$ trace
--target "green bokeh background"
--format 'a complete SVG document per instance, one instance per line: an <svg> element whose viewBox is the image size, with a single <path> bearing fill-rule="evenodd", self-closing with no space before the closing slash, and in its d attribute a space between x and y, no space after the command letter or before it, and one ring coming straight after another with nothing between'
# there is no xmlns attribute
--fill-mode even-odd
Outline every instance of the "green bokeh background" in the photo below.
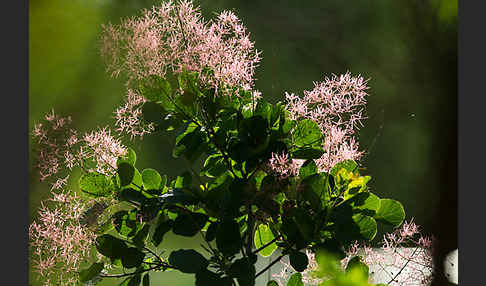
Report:
<svg viewBox="0 0 486 286"><path fill-rule="evenodd" d="M455 165L455 153L450 151L455 141L457 82L457 0L405 1L374 0L362 1L317 0L312 1L199 0L204 17L212 17L214 12L232 8L246 25L257 48L263 52L263 59L257 71L256 88L272 102L283 99L284 91L299 93L312 89L314 81L320 81L327 75L349 72L369 78L368 118L360 133L360 147L368 153L362 162L373 179L370 183L371 189L381 197L390 197L401 201L405 207L408 219L413 217L426 233L433 233L441 199L451 177L456 175L445 166ZM72 116L75 127L83 132L114 123L113 112L122 102L125 90L123 79L111 79L105 72L98 50L102 23L118 23L121 17L136 15L143 8L149 8L160 1L144 0L31 0L29 8L29 110L31 127L53 108L59 113ZM150 167L170 176L177 176L185 166L170 156L174 138L161 134L147 137L144 141L124 141L138 152L138 169ZM40 183L36 170L30 167L30 220L35 219L40 201L48 196L49 186ZM164 285L192 285L193 276L173 273L156 274L157 281L165 281ZM197 247L198 243L189 239L173 237L166 242L169 249L179 247ZM450 227L457 229L455 220ZM118 285L104 282L99 285Z"/></svg>

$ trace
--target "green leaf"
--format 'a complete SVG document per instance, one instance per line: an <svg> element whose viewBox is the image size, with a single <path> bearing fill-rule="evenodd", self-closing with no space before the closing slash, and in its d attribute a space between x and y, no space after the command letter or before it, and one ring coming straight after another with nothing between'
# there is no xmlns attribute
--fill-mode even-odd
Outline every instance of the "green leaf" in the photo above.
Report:
<svg viewBox="0 0 486 286"><path fill-rule="evenodd" d="M87 269L81 270L79 274L80 276L80 282L84 283L89 281L96 277L96 276L100 274L104 267L104 263L100 262L101 263L94 263Z"/></svg>
<svg viewBox="0 0 486 286"><path fill-rule="evenodd" d="M184 236L188 236L190 237L196 235L204 226L208 220L208 216L204 214L200 213L190 213L188 214L181 214L175 219L173 227L173 233L179 235Z"/></svg>
<svg viewBox="0 0 486 286"><path fill-rule="evenodd" d="M277 282L274 280L272 280L268 282L266 286L279 286Z"/></svg>
<svg viewBox="0 0 486 286"><path fill-rule="evenodd" d="M143 286L150 286L150 278L149 273L147 273L143 276L142 285Z"/></svg>
<svg viewBox="0 0 486 286"><path fill-rule="evenodd" d="M362 192L349 199L348 202L355 211L358 210L362 213L369 216L374 216L379 208L381 203L380 202L380 198L372 193L368 192Z"/></svg>
<svg viewBox="0 0 486 286"><path fill-rule="evenodd" d="M328 175L324 173L320 173L318 174L310 175L302 181L304 189L303 195L306 200L310 203L313 209L318 210L325 206L329 200L329 188Z"/></svg>
<svg viewBox="0 0 486 286"><path fill-rule="evenodd" d="M292 155L293 159L303 159L307 160L312 159L319 159L325 153L322 147L318 146L314 147L301 147L293 151L292 150Z"/></svg>
<svg viewBox="0 0 486 286"><path fill-rule="evenodd" d="M159 246L162 241L165 234L171 230L173 221L171 220L161 220L157 226L153 234L152 238L152 242L157 246Z"/></svg>
<svg viewBox="0 0 486 286"><path fill-rule="evenodd" d="M206 232L205 239L209 242L215 239L216 237L217 232L219 224L218 222L212 222L209 226Z"/></svg>
<svg viewBox="0 0 486 286"><path fill-rule="evenodd" d="M181 249L176 251L172 251L170 255L168 260L170 265L174 266L180 271L184 273L196 273L203 269L207 268L209 262L201 254L194 250L190 249L190 250Z"/></svg>
<svg viewBox="0 0 486 286"><path fill-rule="evenodd" d="M123 267L128 268L138 267L143 261L145 254L137 249L137 248L132 247L128 247L123 253L121 260Z"/></svg>
<svg viewBox="0 0 486 286"><path fill-rule="evenodd" d="M135 168L131 165L129 163L123 162L118 165L118 167L117 172L119 176L120 180L120 185L123 186L127 186L132 183L133 180L135 175Z"/></svg>
<svg viewBox="0 0 486 286"><path fill-rule="evenodd" d="M253 114L254 116L258 115L265 119L269 125L270 124L271 124L272 109L272 105L267 102L264 100L259 100L255 108L255 110Z"/></svg>
<svg viewBox="0 0 486 286"><path fill-rule="evenodd" d="M360 240L362 239L371 240L375 237L377 230L377 225L375 219L369 216L365 215L361 213L354 214L351 206L347 205L341 205L333 211L331 216L333 221L336 228L336 238L345 244L350 243L355 240Z"/></svg>
<svg viewBox="0 0 486 286"><path fill-rule="evenodd" d="M354 172L358 171L358 166L356 162L352 160L345 160L343 161L338 163L330 170L330 174L335 177L337 177L336 176L340 169L344 168L346 171L355 173Z"/></svg>
<svg viewBox="0 0 486 286"><path fill-rule="evenodd" d="M241 249L242 243L239 226L237 222L233 220L225 220L219 224L216 235L216 244L219 250L226 256L231 256L238 253Z"/></svg>
<svg viewBox="0 0 486 286"><path fill-rule="evenodd" d="M238 282L238 285L243 286L255 286L255 276L256 272L255 267L247 258L243 257L244 258L236 259L230 267L228 271L231 276L236 278Z"/></svg>
<svg viewBox="0 0 486 286"><path fill-rule="evenodd" d="M122 157L118 158L117 163L117 167L120 163L125 162L126 162L132 165L133 166L135 166L136 160L136 154L134 150L132 148L128 147L127 149L128 149L127 155L126 155Z"/></svg>
<svg viewBox="0 0 486 286"><path fill-rule="evenodd" d="M182 156L186 157L189 162L193 162L198 159L200 155L206 151L208 146L207 143L207 136L205 132L201 131L200 127L193 123L188 124L184 132L176 137L176 142L175 146L173 150L173 156L176 158Z"/></svg>
<svg viewBox="0 0 486 286"><path fill-rule="evenodd" d="M159 189L162 181L162 178L160 174L154 169L149 168L143 170L141 176L142 174L142 177L143 185L146 190L155 189Z"/></svg>
<svg viewBox="0 0 486 286"><path fill-rule="evenodd" d="M336 238L331 238L333 239L329 239L322 243L317 244L315 247L315 253L319 253L324 252L330 255L330 256L337 257L338 260L343 260L346 256L346 254L341 244Z"/></svg>
<svg viewBox="0 0 486 286"><path fill-rule="evenodd" d="M316 163L313 161L315 160L308 160L304 162L299 171L299 176L301 179L305 179L307 177L318 173L318 169Z"/></svg>
<svg viewBox="0 0 486 286"><path fill-rule="evenodd" d="M380 199L380 206L375 215L374 218L378 221L388 224L390 224L396 227L400 225L403 221L405 217L405 212L403 206L400 202L390 199Z"/></svg>
<svg viewBox="0 0 486 286"><path fill-rule="evenodd" d="M301 147L314 147L321 146L323 137L322 133L317 123L309 119L304 119L297 123L297 125L294 130L293 135L293 141L296 146Z"/></svg>
<svg viewBox="0 0 486 286"><path fill-rule="evenodd" d="M353 216L353 221L358 225L360 229L360 233L363 238L368 240L372 240L375 236L377 232L377 228L376 221L371 217L365 215L359 214L357 214Z"/></svg>
<svg viewBox="0 0 486 286"><path fill-rule="evenodd" d="M129 212L125 210L123 210L118 212L113 215L114 220L113 222L115 230L120 234L127 237L135 235L137 228L136 212Z"/></svg>
<svg viewBox="0 0 486 286"><path fill-rule="evenodd" d="M139 248L143 248L145 245L145 241L147 237L149 232L150 226L149 224L145 224L142 229L138 231L136 235L134 236L132 240L134 245L138 247Z"/></svg>
<svg viewBox="0 0 486 286"><path fill-rule="evenodd" d="M283 110L283 114L280 118L279 127L280 132L281 132L285 135L287 134L296 126L297 122L293 120L290 119L290 112L287 110Z"/></svg>
<svg viewBox="0 0 486 286"><path fill-rule="evenodd" d="M79 181L79 186L81 190L93 196L97 197L106 196L115 191L115 187L111 179L102 174L96 173L87 173L82 175Z"/></svg>
<svg viewBox="0 0 486 286"><path fill-rule="evenodd" d="M221 154L213 154L206 159L203 169L201 170L201 174L205 175L208 177L212 178L217 177L224 173L226 171L227 167L225 163L224 158Z"/></svg>
<svg viewBox="0 0 486 286"><path fill-rule="evenodd" d="M231 286L233 285L231 277L227 277L221 278L220 275L206 269L204 269L196 273L195 278L196 278L195 285L198 286L209 286L207 285L216 286Z"/></svg>
<svg viewBox="0 0 486 286"><path fill-rule="evenodd" d="M275 237L274 235L268 226L264 224L260 224L256 230L255 232L254 239L255 248L258 249L264 245L272 241ZM264 248L265 249L260 250L259 254L264 257L267 257L271 255L277 248L277 246L275 242Z"/></svg>
<svg viewBox="0 0 486 286"><path fill-rule="evenodd" d="M357 268L362 272L366 274L367 277L369 274L369 268L366 264L361 261L361 257L359 256L355 256L349 261L345 271L349 273L353 268Z"/></svg>
<svg viewBox="0 0 486 286"><path fill-rule="evenodd" d="M176 180L175 184L175 188L181 188L179 189L186 188L190 188L192 183L192 176L190 172L187 171L182 174L182 175L177 177Z"/></svg>
<svg viewBox="0 0 486 286"><path fill-rule="evenodd" d="M120 258L122 257L124 252L127 248L125 242L111 235L107 234L103 234L103 235L97 237L96 240L96 247L98 251L98 252L107 257L112 258Z"/></svg>
<svg viewBox="0 0 486 286"><path fill-rule="evenodd" d="M292 251L290 254L289 258L291 266L298 272L302 272L307 268L308 262L308 258L306 254L298 251Z"/></svg>
<svg viewBox="0 0 486 286"><path fill-rule="evenodd" d="M163 107L159 104L154 102L148 101L143 104L142 109L142 115L144 120L149 123L153 123L157 125L164 125L164 119L166 115L166 112Z"/></svg>
<svg viewBox="0 0 486 286"><path fill-rule="evenodd" d="M119 192L118 195L120 201L128 201L137 202L142 204L146 201L146 197L139 191L132 188L126 188L128 189L124 189Z"/></svg>
<svg viewBox="0 0 486 286"><path fill-rule="evenodd" d="M303 282L302 281L302 275L299 273L294 273L290 278L287 284L287 286L304 286Z"/></svg>

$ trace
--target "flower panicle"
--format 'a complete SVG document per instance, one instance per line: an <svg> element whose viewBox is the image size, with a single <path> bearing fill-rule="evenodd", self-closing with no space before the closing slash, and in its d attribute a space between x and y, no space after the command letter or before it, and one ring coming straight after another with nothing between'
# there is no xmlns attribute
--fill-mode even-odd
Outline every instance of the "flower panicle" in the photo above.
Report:
<svg viewBox="0 0 486 286"><path fill-rule="evenodd" d="M304 95L302 98L292 93L285 93L286 101L287 102L286 109L290 111L291 119L311 119L317 123L325 136L326 139L323 147L325 152L321 158L315 160L320 171L328 171L335 165L340 162L348 159L353 160L359 160L363 154L359 149L359 144L355 137L356 131L363 126L362 121L367 117L363 114L366 103L368 84L360 75L354 77L348 72L340 76L334 75L330 77L326 77L323 82L314 82L314 88L310 91L304 91Z"/></svg>
<svg viewBox="0 0 486 286"><path fill-rule="evenodd" d="M105 25L101 43L101 53L106 63L107 71L117 78L122 72L128 75L129 82L134 82L146 79L153 75L164 77L168 73L179 73L184 70L200 72L209 67L214 73L211 77L201 72L201 83L216 88L222 84L229 86L239 86L249 90L254 83L254 71L260 60L260 52L254 49L254 43L250 40L245 28L235 14L230 11L223 11L214 20L206 21L202 18L199 7L194 7L190 1L168 1L150 10L145 10L141 16L129 18L122 21L120 25Z"/></svg>

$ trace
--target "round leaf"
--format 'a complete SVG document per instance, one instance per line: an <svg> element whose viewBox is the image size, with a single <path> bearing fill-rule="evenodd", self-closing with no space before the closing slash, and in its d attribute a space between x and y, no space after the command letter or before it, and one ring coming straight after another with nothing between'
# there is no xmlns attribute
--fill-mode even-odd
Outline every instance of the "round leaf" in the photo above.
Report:
<svg viewBox="0 0 486 286"><path fill-rule="evenodd" d="M305 119L297 123L293 133L294 144L300 147L309 146L307 147L314 146L320 146L322 142L322 133L317 123L309 119Z"/></svg>
<svg viewBox="0 0 486 286"><path fill-rule="evenodd" d="M173 229L173 233L178 235L187 236L194 236L203 228L207 221L208 217L207 215L200 213L194 213L190 214L182 214L177 217L174 222Z"/></svg>
<svg viewBox="0 0 486 286"><path fill-rule="evenodd" d="M143 261L145 254L137 249L137 248L132 247L128 247L123 253L121 260L123 267L128 268L138 267Z"/></svg>
<svg viewBox="0 0 486 286"><path fill-rule="evenodd" d="M208 261L202 255L196 251L191 249L187 250L181 249L176 251L172 251L169 257L169 264L175 267L180 271L184 273L196 273L205 268L209 265Z"/></svg>
<svg viewBox="0 0 486 286"><path fill-rule="evenodd" d="M273 240L275 237L272 232L268 226L264 224L260 224L255 232L254 239L254 243L256 248L258 249ZM260 251L259 254L264 257L267 257L271 255L277 248L277 246L275 242L269 245Z"/></svg>
<svg viewBox="0 0 486 286"><path fill-rule="evenodd" d="M307 267L308 263L308 258L306 254L298 251L294 251L290 254L290 258L289 256L291 266L297 271L300 272L304 271Z"/></svg>
<svg viewBox="0 0 486 286"><path fill-rule="evenodd" d="M105 235L98 236L96 239L96 245L98 252L107 257L112 258L120 258L123 256L123 252L127 249L126 243L121 240L113 236L108 234L103 234Z"/></svg>
<svg viewBox="0 0 486 286"><path fill-rule="evenodd" d="M146 190L155 189L159 189L160 185L161 185L162 179L161 175L154 169L153 169L147 168L149 169L144 169L142 172L142 177L143 185Z"/></svg>
<svg viewBox="0 0 486 286"><path fill-rule="evenodd" d="M107 178L105 175L97 173L88 173L82 175L79 181L79 186L81 190L89 194L97 197L101 196L105 196L112 193L115 188L113 183L111 179Z"/></svg>
<svg viewBox="0 0 486 286"><path fill-rule="evenodd" d="M374 218L378 221L395 226L399 226L403 221L405 217L405 212L403 207L401 203L397 201L390 199L380 199L380 206L376 212Z"/></svg>
<svg viewBox="0 0 486 286"><path fill-rule="evenodd" d="M119 176L120 180L120 185L122 186L126 186L130 184L133 180L135 175L135 168L127 162L123 162L118 165L118 169L117 172Z"/></svg>

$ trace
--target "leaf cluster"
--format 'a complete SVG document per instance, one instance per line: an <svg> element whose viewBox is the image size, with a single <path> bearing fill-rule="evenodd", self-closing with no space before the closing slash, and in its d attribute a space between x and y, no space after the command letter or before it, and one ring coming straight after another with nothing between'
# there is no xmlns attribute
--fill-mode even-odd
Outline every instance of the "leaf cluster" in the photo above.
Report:
<svg viewBox="0 0 486 286"><path fill-rule="evenodd" d="M323 154L324 136L316 123L308 119L293 121L282 103L271 104L247 91L234 88L222 87L218 90L201 86L197 73L185 71L180 74L163 78L154 76L139 86L139 91L147 100L142 107L144 120L155 125L156 132L173 132L177 134L172 155L190 163L189 170L172 179L152 169L137 170L136 155L131 149L127 156L118 160L116 175L109 177L94 173L84 174L80 181L80 189L93 196L113 198L127 207L112 214L112 228L105 229L97 238L97 249L110 263L125 271L118 277L128 277L120 285L149 285L148 273L142 280L142 274L151 271L164 271L172 269L195 275L197 285L231 285L252 286L262 272L256 273L255 265L258 255L269 256L278 248L283 255L289 255L292 267L300 273L308 267L308 260L303 250L326 251L341 257L345 248L356 240L372 240L376 234L378 222L398 226L404 220L404 210L399 202L389 199L382 199L369 191L367 185L371 177L360 175L357 163L353 161L340 162L329 172L319 171L314 160ZM205 255L192 249L173 250L166 258L157 253L157 248L163 245L164 236L169 232L186 237L203 236ZM274 153L288 154L290 159L304 161L297 175L282 179L268 168L268 161ZM97 262L80 275L83 282L98 276L103 277L101 262ZM300 285L297 273L287 285Z"/></svg>

